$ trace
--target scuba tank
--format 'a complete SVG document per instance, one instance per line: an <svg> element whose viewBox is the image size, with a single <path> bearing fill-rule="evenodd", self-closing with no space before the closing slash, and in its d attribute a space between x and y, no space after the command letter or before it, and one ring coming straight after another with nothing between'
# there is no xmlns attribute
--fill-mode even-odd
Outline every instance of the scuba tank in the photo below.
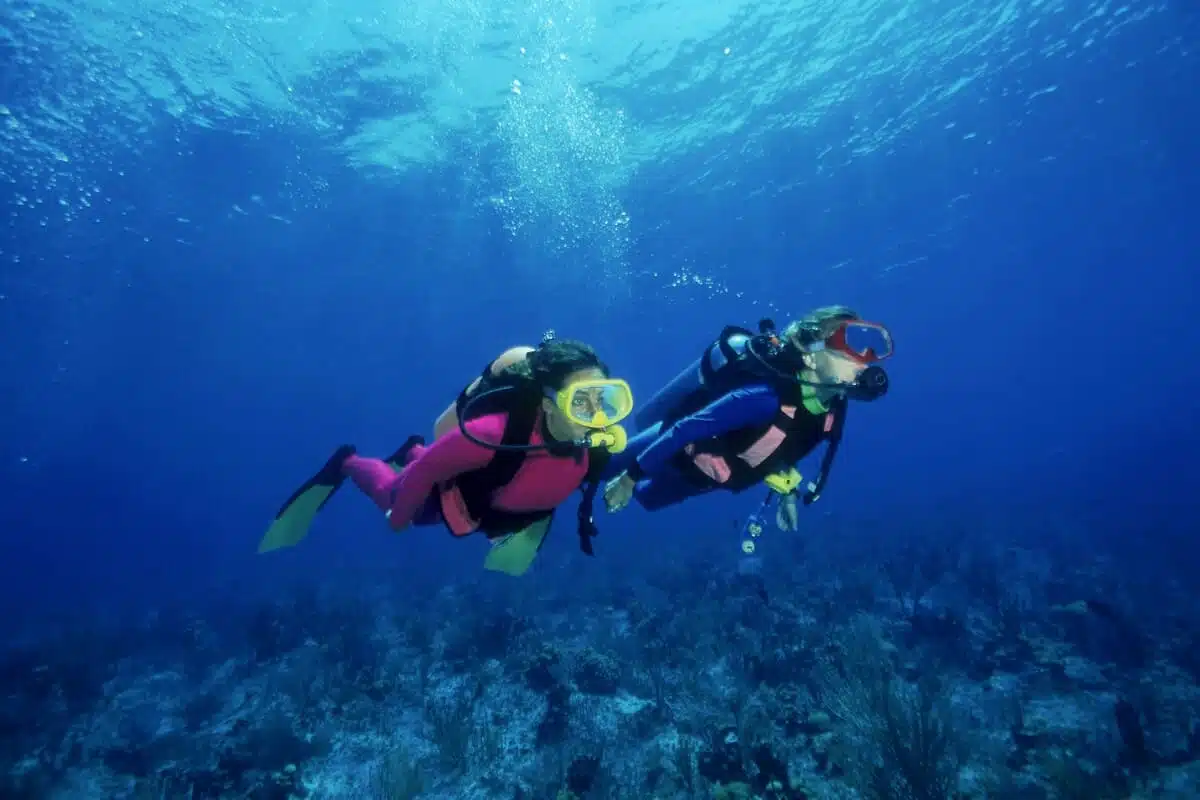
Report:
<svg viewBox="0 0 1200 800"><path fill-rule="evenodd" d="M717 339L706 348L702 355L686 367L644 404L634 417L639 430L645 430L665 420L687 400L700 391L708 391L715 397L737 385L729 379L738 373L757 379L771 379L775 377L759 367L758 361L750 351L753 339L773 336L774 323L768 319L759 322L760 333L756 335L750 330L736 326L726 326Z"/></svg>

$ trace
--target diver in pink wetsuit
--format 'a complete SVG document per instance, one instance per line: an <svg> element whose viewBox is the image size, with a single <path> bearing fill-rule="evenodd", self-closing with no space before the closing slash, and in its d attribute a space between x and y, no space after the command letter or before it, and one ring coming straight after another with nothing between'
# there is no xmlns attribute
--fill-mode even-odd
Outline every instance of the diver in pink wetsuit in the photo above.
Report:
<svg viewBox="0 0 1200 800"><path fill-rule="evenodd" d="M609 378L609 371L590 347L579 342L555 340L550 333L538 348L513 348L491 363L438 420L432 445L413 435L391 458L379 459L360 457L352 445L340 446L323 468L286 501L259 546L259 553L290 546L303 539L315 515L348 477L384 511L392 530L443 523L455 537L482 531L495 544L485 564L489 569L521 575L529 566L545 538L553 512L578 489L586 488L580 512L581 547L591 555L591 502L609 453L623 449L627 437L618 422L632 411L632 395L626 382Z"/></svg>

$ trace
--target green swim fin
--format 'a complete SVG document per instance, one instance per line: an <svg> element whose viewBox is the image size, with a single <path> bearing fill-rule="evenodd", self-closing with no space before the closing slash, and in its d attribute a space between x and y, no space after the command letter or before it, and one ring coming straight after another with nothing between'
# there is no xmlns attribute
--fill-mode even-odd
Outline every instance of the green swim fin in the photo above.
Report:
<svg viewBox="0 0 1200 800"><path fill-rule="evenodd" d="M523 530L494 541L484 562L485 569L504 573L516 577L523 575L531 565L545 540L553 519L549 516L544 519L534 523Z"/></svg>
<svg viewBox="0 0 1200 800"><path fill-rule="evenodd" d="M258 546L258 554L296 545L305 538L315 516L345 480L340 468L347 458L356 452L354 446L344 445L337 450L320 471L293 493L281 508Z"/></svg>

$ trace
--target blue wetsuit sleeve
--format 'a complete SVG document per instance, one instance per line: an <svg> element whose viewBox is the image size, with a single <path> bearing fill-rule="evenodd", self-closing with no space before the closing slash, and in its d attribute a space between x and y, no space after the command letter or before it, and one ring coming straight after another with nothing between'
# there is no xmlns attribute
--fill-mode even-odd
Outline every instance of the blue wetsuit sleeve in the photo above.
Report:
<svg viewBox="0 0 1200 800"><path fill-rule="evenodd" d="M768 423L774 419L780 408L778 395L767 385L754 385L732 391L707 406L675 423L637 456L634 472L649 477L659 472L680 452L689 444L746 427Z"/></svg>

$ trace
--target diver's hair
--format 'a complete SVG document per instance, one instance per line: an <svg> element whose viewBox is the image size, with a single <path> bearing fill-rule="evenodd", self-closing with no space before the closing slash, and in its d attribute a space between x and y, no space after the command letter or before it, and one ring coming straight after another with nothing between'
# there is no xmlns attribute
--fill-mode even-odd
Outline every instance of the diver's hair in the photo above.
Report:
<svg viewBox="0 0 1200 800"><path fill-rule="evenodd" d="M601 361L593 348L579 341L564 339L554 339L529 352L525 359L506 367L499 375L528 381L543 389L559 390L563 388L567 377L576 372L588 369L598 369L608 378L609 368Z"/></svg>
<svg viewBox="0 0 1200 800"><path fill-rule="evenodd" d="M783 333L785 341L798 343L803 346L824 340L836 330L836 324L843 321L861 319L860 315L848 306L840 305L832 305L815 309L803 317L788 324Z"/></svg>

